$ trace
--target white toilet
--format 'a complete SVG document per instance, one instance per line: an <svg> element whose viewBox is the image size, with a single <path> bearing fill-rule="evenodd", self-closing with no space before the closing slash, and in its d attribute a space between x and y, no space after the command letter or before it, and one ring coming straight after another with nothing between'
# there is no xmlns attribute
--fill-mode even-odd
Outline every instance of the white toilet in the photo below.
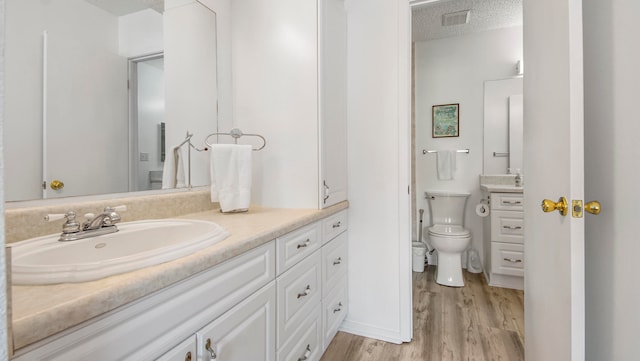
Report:
<svg viewBox="0 0 640 361"><path fill-rule="evenodd" d="M431 225L428 229L428 238L432 247L437 251L436 283L454 287L464 287L464 282L462 272L462 254L470 244L471 238L470 232L464 228L464 216L467 199L470 194L466 193L453 193L434 191L426 191L429 204Z"/></svg>

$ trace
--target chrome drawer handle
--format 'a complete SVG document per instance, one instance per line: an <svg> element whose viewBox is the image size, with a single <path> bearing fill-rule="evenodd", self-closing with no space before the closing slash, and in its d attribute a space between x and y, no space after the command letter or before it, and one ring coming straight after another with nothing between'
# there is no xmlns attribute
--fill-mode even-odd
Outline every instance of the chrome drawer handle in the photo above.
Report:
<svg viewBox="0 0 640 361"><path fill-rule="evenodd" d="M509 201L503 200L502 203L505 204L514 204L518 205L521 204L521 201Z"/></svg>
<svg viewBox="0 0 640 361"><path fill-rule="evenodd" d="M304 361L308 360L308 359L311 354L311 349L310 344L308 344L302 357L299 358L298 361Z"/></svg>
<svg viewBox="0 0 640 361"><path fill-rule="evenodd" d="M336 229L334 228L339 228L341 226L341 222L339 220L338 222L333 224L332 227L332 228Z"/></svg>
<svg viewBox="0 0 640 361"><path fill-rule="evenodd" d="M341 302L339 302L338 306L333 311L334 315L336 312L340 312L341 311L343 306Z"/></svg>
<svg viewBox="0 0 640 361"><path fill-rule="evenodd" d="M212 360L213 360L217 359L217 355L212 347L211 343L211 339L207 339L205 347L206 350L210 352L210 356Z"/></svg>
<svg viewBox="0 0 640 361"><path fill-rule="evenodd" d="M308 237L305 242L303 244L299 244L297 245L297 249L308 247L310 243L310 239Z"/></svg>
<svg viewBox="0 0 640 361"><path fill-rule="evenodd" d="M513 263L520 263L523 261L519 259L507 258L502 258L506 261Z"/></svg>
<svg viewBox="0 0 640 361"><path fill-rule="evenodd" d="M308 296L311 292L311 290L310 285L307 285L305 290L301 293L298 293L297 298L300 299L302 297Z"/></svg>
<svg viewBox="0 0 640 361"><path fill-rule="evenodd" d="M509 226L505 225L504 227L503 225L503 228L513 230L517 230L522 229L522 226Z"/></svg>
<svg viewBox="0 0 640 361"><path fill-rule="evenodd" d="M340 256L339 258L334 261L333 264L334 266L338 265L342 263L342 260Z"/></svg>

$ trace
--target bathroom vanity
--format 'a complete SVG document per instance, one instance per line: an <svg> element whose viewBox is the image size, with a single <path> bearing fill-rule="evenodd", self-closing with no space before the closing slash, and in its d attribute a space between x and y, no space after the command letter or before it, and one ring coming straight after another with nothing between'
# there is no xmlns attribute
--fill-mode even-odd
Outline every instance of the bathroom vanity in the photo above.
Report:
<svg viewBox="0 0 640 361"><path fill-rule="evenodd" d="M482 184L481 189L486 192L490 207L490 215L484 219L484 267L485 276L489 285L494 286L524 290L524 267L525 263L524 254L524 209L522 187L517 187L510 185L488 184Z"/></svg>
<svg viewBox="0 0 640 361"><path fill-rule="evenodd" d="M264 209L257 207L245 214L225 215L214 210L190 214L182 217L216 222L229 231L231 236L215 245L174 261L90 282L39 286L13 286L13 336L16 351L15 360L216 360L318 360L336 333L348 310L347 287L347 203L343 202L322 210Z"/></svg>

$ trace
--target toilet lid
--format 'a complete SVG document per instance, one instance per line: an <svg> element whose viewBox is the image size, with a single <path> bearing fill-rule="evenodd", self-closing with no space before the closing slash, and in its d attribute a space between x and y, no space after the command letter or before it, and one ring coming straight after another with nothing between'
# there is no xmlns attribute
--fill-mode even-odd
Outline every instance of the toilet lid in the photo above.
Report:
<svg viewBox="0 0 640 361"><path fill-rule="evenodd" d="M435 225L428 228L429 233L440 236L447 236L466 237L470 235L469 231L461 226L457 225Z"/></svg>

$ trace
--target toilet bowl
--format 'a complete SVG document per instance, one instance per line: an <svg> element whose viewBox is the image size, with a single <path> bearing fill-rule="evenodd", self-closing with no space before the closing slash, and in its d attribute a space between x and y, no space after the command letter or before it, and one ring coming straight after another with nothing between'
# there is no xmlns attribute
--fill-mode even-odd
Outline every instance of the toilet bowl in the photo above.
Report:
<svg viewBox="0 0 640 361"><path fill-rule="evenodd" d="M471 238L470 232L464 228L464 215L468 193L432 192L426 192L429 203L431 224L427 233L431 246L437 251L438 259L436 270L436 283L447 286L458 287L464 286L462 271L462 254L470 244Z"/></svg>

